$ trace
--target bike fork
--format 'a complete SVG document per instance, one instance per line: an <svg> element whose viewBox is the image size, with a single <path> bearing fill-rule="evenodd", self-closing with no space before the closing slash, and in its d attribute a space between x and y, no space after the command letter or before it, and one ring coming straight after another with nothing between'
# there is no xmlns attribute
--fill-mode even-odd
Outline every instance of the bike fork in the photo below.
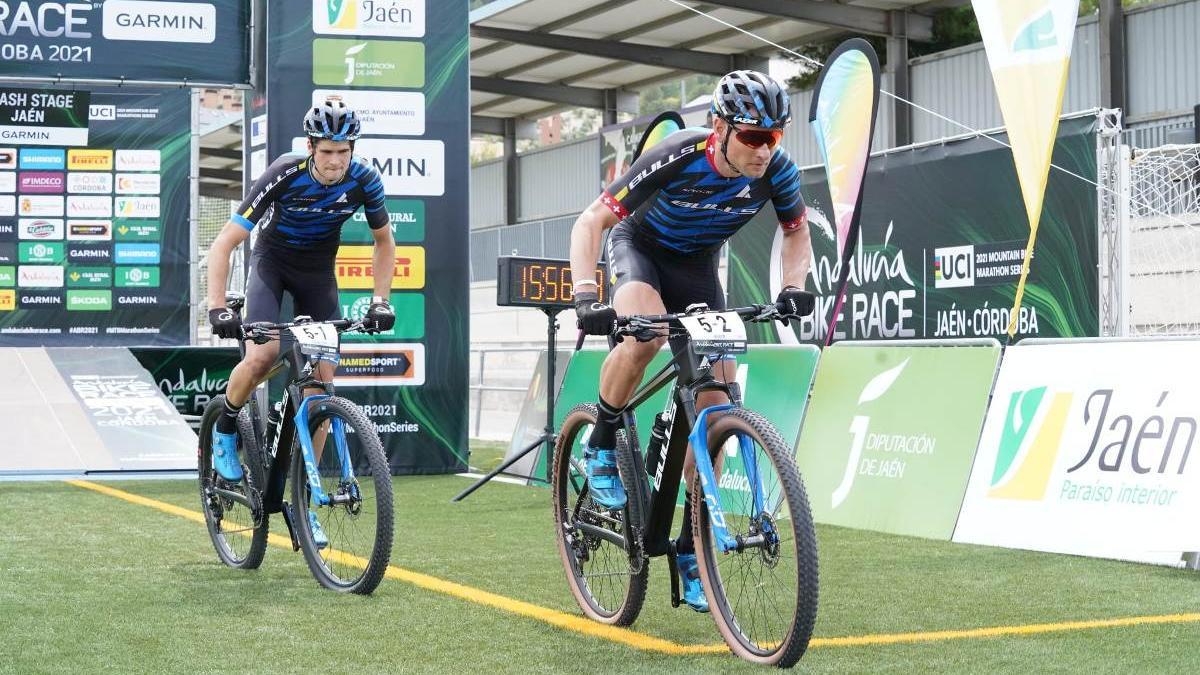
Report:
<svg viewBox="0 0 1200 675"><path fill-rule="evenodd" d="M725 514L720 502L718 482L707 443L707 419L710 414L732 409L732 403L707 407L699 413L689 439L693 451L696 469L700 476L706 507L718 547L724 553L756 545L760 546L765 542L741 540L730 535L726 523ZM754 512L750 517L757 517L764 510L763 490L751 439L738 435L739 452L742 456L743 465L752 493L752 507ZM760 539L760 534L749 539Z"/></svg>
<svg viewBox="0 0 1200 675"><path fill-rule="evenodd" d="M318 471L312 437L309 431L308 408L310 403L332 397L325 394L315 394L305 397L301 402L295 415L296 433L301 445L306 475L310 492L310 504L326 506L332 504L332 499L322 488ZM347 443L344 422L340 417L334 417L329 431L333 436L340 467L340 477L342 481L348 481L354 475Z"/></svg>

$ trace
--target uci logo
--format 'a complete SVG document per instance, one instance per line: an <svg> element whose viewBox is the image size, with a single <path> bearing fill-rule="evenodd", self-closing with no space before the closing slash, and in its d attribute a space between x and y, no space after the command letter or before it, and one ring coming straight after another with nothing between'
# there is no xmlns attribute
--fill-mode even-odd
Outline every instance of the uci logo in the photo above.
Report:
<svg viewBox="0 0 1200 675"><path fill-rule="evenodd" d="M967 246L947 247L935 249L933 262L935 287L939 288L974 287L975 269L974 248L972 244Z"/></svg>

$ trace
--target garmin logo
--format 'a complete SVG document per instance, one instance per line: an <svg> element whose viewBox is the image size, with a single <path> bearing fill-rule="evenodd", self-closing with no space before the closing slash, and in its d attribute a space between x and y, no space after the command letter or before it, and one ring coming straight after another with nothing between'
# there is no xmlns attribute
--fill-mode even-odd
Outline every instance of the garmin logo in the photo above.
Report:
<svg viewBox="0 0 1200 675"><path fill-rule="evenodd" d="M20 300L21 304L27 306L50 305L63 305L63 299L61 295L21 295Z"/></svg>
<svg viewBox="0 0 1200 675"><path fill-rule="evenodd" d="M150 305L157 304L158 300L157 296L149 295L139 295L137 296L118 296L117 303L123 305Z"/></svg>
<svg viewBox="0 0 1200 675"><path fill-rule="evenodd" d="M213 4L199 3L138 0L107 0L103 6L103 34L106 39L121 40L208 43L214 42L216 31L216 8Z"/></svg>

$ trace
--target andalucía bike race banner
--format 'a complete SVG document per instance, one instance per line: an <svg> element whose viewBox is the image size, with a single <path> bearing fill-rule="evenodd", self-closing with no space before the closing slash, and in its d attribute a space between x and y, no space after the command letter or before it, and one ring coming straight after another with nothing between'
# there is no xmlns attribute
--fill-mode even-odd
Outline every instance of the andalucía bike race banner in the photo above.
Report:
<svg viewBox="0 0 1200 675"><path fill-rule="evenodd" d="M250 82L250 3L246 0L91 0L55 3L44 0L8 0L0 2L0 79L68 81L183 84L194 86L244 85Z"/></svg>
<svg viewBox="0 0 1200 675"><path fill-rule="evenodd" d="M417 0L272 0L268 1L266 150L262 166L285 152L304 151L301 123L306 110L326 98L339 98L361 115L364 136L355 143L355 154L370 161L382 176L397 249L391 300L397 316L396 328L380 336L344 335L337 391L363 406L379 430L394 473L425 473L463 470L467 465L468 265L468 20L466 3ZM336 266L343 316L357 319L365 314L372 294L372 238L361 209L345 226Z"/></svg>
<svg viewBox="0 0 1200 675"><path fill-rule="evenodd" d="M133 89L78 91L44 88L0 88L0 342L7 346L66 345L91 346L181 345L189 342L189 232L190 94L182 89L154 91Z"/></svg>
<svg viewBox="0 0 1200 675"><path fill-rule="evenodd" d="M834 339L870 339L1003 337L1006 333L1029 233L1028 220L1010 150L988 138L970 137L874 155L868 167L856 250L849 262L847 293ZM1099 334L1097 204L1094 185L1059 171L1050 171L1040 234L1018 320L1017 336L1069 337ZM823 342L832 316L840 265L835 246L834 219L822 166L802 171L802 192L808 208L815 257L805 287L818 295L817 311L794 328L777 325L748 325L750 339L768 343ZM730 240L729 301L731 306L770 301L777 293L781 238L769 208ZM1089 180L1096 180L1095 137L1097 118L1091 115L1062 119L1054 147L1053 163Z"/></svg>

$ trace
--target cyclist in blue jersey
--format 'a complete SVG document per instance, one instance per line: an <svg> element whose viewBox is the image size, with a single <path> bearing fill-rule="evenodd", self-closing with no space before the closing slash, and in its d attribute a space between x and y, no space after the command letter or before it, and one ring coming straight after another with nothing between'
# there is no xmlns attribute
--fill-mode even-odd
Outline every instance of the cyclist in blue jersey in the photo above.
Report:
<svg viewBox="0 0 1200 675"><path fill-rule="evenodd" d="M223 338L240 338L242 317L226 308L224 297L231 253L259 225L246 284L246 322L278 322L283 292L291 293L296 313L321 321L339 318L335 261L342 225L362 206L373 237L374 296L365 317L367 330L386 331L393 327L395 318L389 300L396 251L381 179L371 164L353 154L354 143L361 133L361 121L342 101L329 99L308 111L303 122L308 155L286 154L277 159L255 182L244 201L210 246L208 260L208 294L209 320L213 333ZM225 409L216 422L212 438L214 467L225 480L238 481L243 476L237 453L236 419L240 410L278 355L278 341L261 344L247 343L245 357L232 372L226 391ZM337 357L318 364L318 379L327 382L333 379ZM318 544L327 539L311 510L308 515Z"/></svg>
<svg viewBox="0 0 1200 675"><path fill-rule="evenodd" d="M613 306L600 303L592 281L575 281L576 312L580 327L588 334L610 335L617 315L652 315L681 312L694 303L705 303L714 310L726 307L718 275L719 248L770 201L783 231L783 289L776 300L784 314L796 319L813 311L814 297L802 289L813 256L804 203L800 193L799 170L779 144L791 119L787 91L770 76L744 69L722 76L712 96L712 129L686 129L673 134L645 152L584 211L575 222L571 237L571 268L594 269L604 231L611 228L607 249ZM646 367L667 338L642 343L626 338L608 354L601 371L597 421L585 452L589 491L601 506L622 509L627 500L614 455L619 413L640 381ZM676 542L677 561L687 604L699 612L708 609L694 553L690 494L685 496L682 532ZM723 392L708 391L698 395L697 410L728 402ZM736 368L731 361L714 364L714 377L733 382ZM689 484L695 466L689 453L685 470Z"/></svg>

